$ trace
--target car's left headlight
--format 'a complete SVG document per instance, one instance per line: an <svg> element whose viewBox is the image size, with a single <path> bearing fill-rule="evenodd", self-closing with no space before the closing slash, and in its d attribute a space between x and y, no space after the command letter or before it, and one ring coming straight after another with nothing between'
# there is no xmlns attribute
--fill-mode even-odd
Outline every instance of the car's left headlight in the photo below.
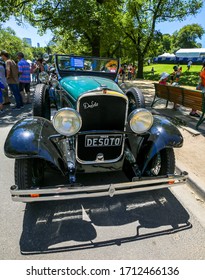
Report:
<svg viewBox="0 0 205 280"><path fill-rule="evenodd" d="M80 129L82 125L82 120L80 114L75 110L71 108L62 108L57 112L53 118L52 123L53 121L53 125L57 132L63 135L67 136L71 136L76 134Z"/></svg>
<svg viewBox="0 0 205 280"><path fill-rule="evenodd" d="M138 108L140 109L135 109L135 110L131 112L128 118L128 122L130 127L133 132L139 134L144 133L150 129L153 123L153 115L147 110L143 108Z"/></svg>
<svg viewBox="0 0 205 280"><path fill-rule="evenodd" d="M47 72L43 71L44 72L39 73L39 80L43 83L48 83L49 81L49 74Z"/></svg>

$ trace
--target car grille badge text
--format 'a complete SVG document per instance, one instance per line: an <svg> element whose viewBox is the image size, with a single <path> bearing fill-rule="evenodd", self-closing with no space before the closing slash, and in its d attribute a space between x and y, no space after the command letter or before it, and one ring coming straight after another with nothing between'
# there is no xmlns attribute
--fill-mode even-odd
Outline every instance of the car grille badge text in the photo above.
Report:
<svg viewBox="0 0 205 280"><path fill-rule="evenodd" d="M89 109L90 108L91 109L95 107L98 107L99 104L97 102L93 101L92 100L90 104L87 102L83 103L84 110L85 109Z"/></svg>

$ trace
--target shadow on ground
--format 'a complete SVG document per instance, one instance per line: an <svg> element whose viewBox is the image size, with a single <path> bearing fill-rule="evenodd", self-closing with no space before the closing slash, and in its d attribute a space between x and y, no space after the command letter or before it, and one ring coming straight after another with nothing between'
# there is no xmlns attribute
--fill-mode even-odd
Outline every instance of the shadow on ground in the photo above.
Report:
<svg viewBox="0 0 205 280"><path fill-rule="evenodd" d="M13 96L10 96L10 100L12 104L4 106L4 111L0 116L0 127L5 127L11 125L11 126L15 124L15 123L23 118L27 117L31 117L33 115L32 110L32 104L25 104L24 107L19 110L14 110L13 111L12 106L15 107L15 101ZM31 100L33 100L33 97L34 89L32 86L31 93Z"/></svg>
<svg viewBox="0 0 205 280"><path fill-rule="evenodd" d="M22 254L37 254L79 250L91 249L116 245L120 246L121 244L140 240L173 233L193 227L189 221L189 216L187 212L169 190L148 192L135 195L119 196L112 198L99 198L68 201L50 202L27 204L25 210L22 234L20 240L20 250ZM131 223L135 229L131 235L129 232ZM111 230L106 231L107 227Z"/></svg>

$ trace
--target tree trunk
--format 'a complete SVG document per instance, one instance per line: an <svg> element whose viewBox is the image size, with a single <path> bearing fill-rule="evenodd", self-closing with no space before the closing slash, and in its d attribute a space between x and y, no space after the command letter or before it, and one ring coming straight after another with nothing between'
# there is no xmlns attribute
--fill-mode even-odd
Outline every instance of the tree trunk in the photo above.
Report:
<svg viewBox="0 0 205 280"><path fill-rule="evenodd" d="M137 74L137 78L139 78L143 79L144 78L143 75L143 65L144 57L142 56L143 55L138 53L138 65Z"/></svg>
<svg viewBox="0 0 205 280"><path fill-rule="evenodd" d="M92 39L91 47L92 49L92 56L99 57L100 57L100 36L96 35L94 35Z"/></svg>

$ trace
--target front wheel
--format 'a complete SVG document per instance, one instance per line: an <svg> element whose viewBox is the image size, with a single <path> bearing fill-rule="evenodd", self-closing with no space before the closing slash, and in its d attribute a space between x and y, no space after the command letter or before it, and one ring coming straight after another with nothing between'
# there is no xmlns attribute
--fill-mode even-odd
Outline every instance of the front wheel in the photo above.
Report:
<svg viewBox="0 0 205 280"><path fill-rule="evenodd" d="M174 174L175 168L175 157L173 148L166 148L164 149L163 149L154 156L149 163L147 168L145 174L149 176L154 176L163 175Z"/></svg>
<svg viewBox="0 0 205 280"><path fill-rule="evenodd" d="M25 190L25 189L29 189L33 186L39 186L43 183L44 175L44 161L41 159L16 159L15 162L15 183L18 187L18 189Z"/></svg>
<svg viewBox="0 0 205 280"><path fill-rule="evenodd" d="M140 108L145 108L145 100L144 96L141 91L140 89L133 87L129 89L128 89L126 93L127 96L129 101L129 107L128 114L129 114L134 110Z"/></svg>
<svg viewBox="0 0 205 280"><path fill-rule="evenodd" d="M51 113L50 102L48 86L44 84L38 84L36 87L35 94L34 92L33 110L33 115L45 118L49 120L51 119Z"/></svg>

